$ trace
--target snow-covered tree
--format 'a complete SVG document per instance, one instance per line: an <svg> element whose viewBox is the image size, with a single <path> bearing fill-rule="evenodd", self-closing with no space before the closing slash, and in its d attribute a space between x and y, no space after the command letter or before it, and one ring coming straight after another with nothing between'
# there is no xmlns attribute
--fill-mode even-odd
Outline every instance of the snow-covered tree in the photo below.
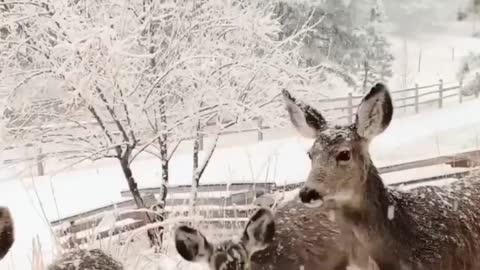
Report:
<svg viewBox="0 0 480 270"><path fill-rule="evenodd" d="M281 39L289 37L299 29L305 26L309 26L311 30L300 40L302 45L299 53L300 65L309 67L322 65L324 74L340 78L350 87L354 87L356 83L354 77L350 75L350 63L346 62L346 57L355 47L355 38L352 34L353 26L351 15L348 10L348 3L341 1L272 1L275 5L275 14L277 15L282 27ZM324 80L328 80L325 76Z"/></svg>
<svg viewBox="0 0 480 270"><path fill-rule="evenodd" d="M467 96L480 93L480 55L472 52L470 52L467 56L463 57L462 62L458 71L457 72L457 79L463 84L462 91L461 89L462 94Z"/></svg>
<svg viewBox="0 0 480 270"><path fill-rule="evenodd" d="M91 2L65 1L38 3L12 2L8 7L13 19L5 24L0 47L0 88L7 93L9 106L6 138L11 146L42 145L44 157L54 159L67 159L73 161L115 158L123 172L137 207L146 207L140 195L131 165L138 156L150 153L159 157L162 170L162 185L166 188L168 181L168 162L179 143L193 136L198 141L201 136L217 136L222 131L240 124L244 126L256 126L256 119L264 118L267 123L279 124L279 113L284 113L282 102L275 102L282 88L291 88L315 94L322 87L321 74L328 66L312 66L301 68L299 56L300 43L316 24L314 19L292 32L288 37L280 38L281 29L276 17L272 13L272 6L220 1L132 1L121 3L110 1ZM198 162L200 155L200 146L192 151L197 163L192 181L196 187L214 149L214 144L202 163ZM37 105L39 99L46 99L52 106ZM37 91L42 83L48 92ZM161 193L164 202L167 189Z"/></svg>
<svg viewBox="0 0 480 270"><path fill-rule="evenodd" d="M365 85L375 80L383 80L392 76L391 65L393 58L389 50L389 44L383 32L386 18L385 7L382 0L340 1L329 0L325 1L276 1L276 13L279 17L284 31L284 36L288 36L298 27L302 25L312 25L312 30L304 37L300 55L305 66L323 65L328 66L325 70L334 76L342 78L347 85L355 89L363 89ZM310 20L315 17L315 26Z"/></svg>

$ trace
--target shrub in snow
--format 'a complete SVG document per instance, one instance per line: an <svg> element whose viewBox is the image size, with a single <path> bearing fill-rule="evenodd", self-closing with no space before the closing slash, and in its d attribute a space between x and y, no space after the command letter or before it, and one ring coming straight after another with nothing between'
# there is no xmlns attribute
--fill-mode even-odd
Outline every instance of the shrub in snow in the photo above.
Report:
<svg viewBox="0 0 480 270"><path fill-rule="evenodd" d="M480 93L480 55L471 52L462 59L462 63L458 72L457 71L457 76L458 80L462 82L463 85L461 91L462 95L468 96Z"/></svg>

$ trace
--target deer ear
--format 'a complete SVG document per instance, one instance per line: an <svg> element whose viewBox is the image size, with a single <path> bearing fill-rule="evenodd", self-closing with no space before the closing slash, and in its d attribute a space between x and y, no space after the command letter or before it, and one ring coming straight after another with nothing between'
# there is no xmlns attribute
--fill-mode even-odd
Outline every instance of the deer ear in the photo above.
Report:
<svg viewBox="0 0 480 270"><path fill-rule="evenodd" d="M204 259L207 260L210 256L213 249L211 245L203 235L198 230L191 228L187 226L179 226L175 231L175 244L177 252L187 261L192 261L196 262Z"/></svg>
<svg viewBox="0 0 480 270"><path fill-rule="evenodd" d="M358 108L356 118L356 126L358 135L363 138L369 141L384 131L390 123L393 115L393 106L391 97L385 84L377 83L363 99Z"/></svg>
<svg viewBox="0 0 480 270"><path fill-rule="evenodd" d="M0 207L0 260L6 255L13 244L14 242L14 228L13 221L10 214L9 210L6 208Z"/></svg>
<svg viewBox="0 0 480 270"><path fill-rule="evenodd" d="M250 255L257 251L265 249L267 246L273 239L275 232L275 227L274 218L272 213L269 209L261 208L251 217L246 226L241 240L245 246Z"/></svg>
<svg viewBox="0 0 480 270"><path fill-rule="evenodd" d="M314 138L317 136L318 132L324 130L326 127L327 122L319 112L312 107L294 98L288 91L284 89L282 93L286 106L288 112L292 123L302 136L309 138Z"/></svg>

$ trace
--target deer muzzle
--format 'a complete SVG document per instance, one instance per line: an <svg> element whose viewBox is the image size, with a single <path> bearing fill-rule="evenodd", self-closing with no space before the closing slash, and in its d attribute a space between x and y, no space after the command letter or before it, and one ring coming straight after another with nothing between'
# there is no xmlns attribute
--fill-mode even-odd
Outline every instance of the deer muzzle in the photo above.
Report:
<svg viewBox="0 0 480 270"><path fill-rule="evenodd" d="M308 187L304 187L300 190L299 195L299 196L302 202L305 203L310 203L322 199L322 196L315 190Z"/></svg>

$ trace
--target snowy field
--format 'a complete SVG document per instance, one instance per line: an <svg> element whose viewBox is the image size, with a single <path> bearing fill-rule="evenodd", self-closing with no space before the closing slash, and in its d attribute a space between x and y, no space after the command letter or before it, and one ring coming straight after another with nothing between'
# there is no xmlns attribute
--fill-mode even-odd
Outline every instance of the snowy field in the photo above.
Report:
<svg viewBox="0 0 480 270"><path fill-rule="evenodd" d="M471 52L476 52L480 46L480 39L471 36L472 30L471 22L449 22L441 32L432 32L419 34L414 37L389 36L389 39L392 45L391 50L396 60L393 66L394 76L388 81L392 89L401 89L405 88L404 83L406 83L407 88L412 86L416 83L420 85L427 85L438 82L441 78L446 83L458 83L456 75L462 61L462 57L466 56Z"/></svg>

